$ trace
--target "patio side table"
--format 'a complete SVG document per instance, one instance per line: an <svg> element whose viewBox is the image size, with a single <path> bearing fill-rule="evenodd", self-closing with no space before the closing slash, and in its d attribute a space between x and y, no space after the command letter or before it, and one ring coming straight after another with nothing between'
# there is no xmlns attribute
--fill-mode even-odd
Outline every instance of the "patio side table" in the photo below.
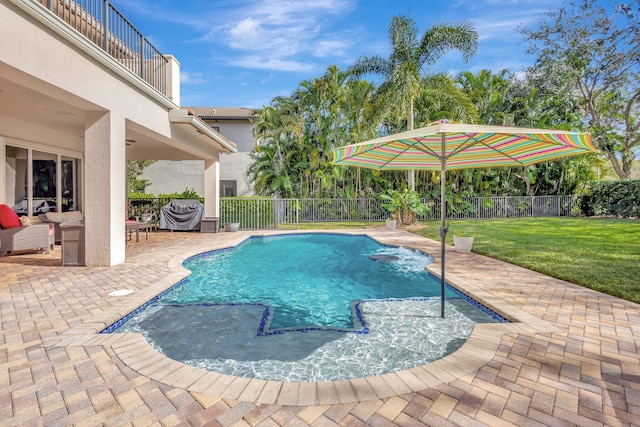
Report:
<svg viewBox="0 0 640 427"><path fill-rule="evenodd" d="M83 224L80 223L64 222L60 224L61 238L62 266L85 266L85 228Z"/></svg>

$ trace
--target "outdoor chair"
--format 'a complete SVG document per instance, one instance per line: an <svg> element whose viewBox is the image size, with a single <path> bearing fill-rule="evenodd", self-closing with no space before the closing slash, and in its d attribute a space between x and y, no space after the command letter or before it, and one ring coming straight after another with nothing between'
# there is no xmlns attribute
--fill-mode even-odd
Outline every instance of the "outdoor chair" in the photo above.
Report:
<svg viewBox="0 0 640 427"><path fill-rule="evenodd" d="M27 225L22 225L20 219L14 211L7 205L0 205L0 257L4 256L7 252L22 250L42 250L48 253L54 248L55 242L54 225L49 223L43 223Z"/></svg>
<svg viewBox="0 0 640 427"><path fill-rule="evenodd" d="M145 231L145 240L148 240L148 232L153 226L153 214L149 213L143 213L140 217L136 217L125 220L125 229L126 233L125 240L126 245L132 237L132 233L135 232L136 236L136 242L140 241L139 240L139 231Z"/></svg>

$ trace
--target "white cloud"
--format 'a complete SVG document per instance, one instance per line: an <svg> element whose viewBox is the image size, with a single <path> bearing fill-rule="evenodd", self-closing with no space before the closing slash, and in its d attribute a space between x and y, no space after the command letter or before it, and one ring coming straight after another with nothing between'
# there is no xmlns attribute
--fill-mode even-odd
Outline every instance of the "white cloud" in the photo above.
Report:
<svg viewBox="0 0 640 427"><path fill-rule="evenodd" d="M546 13L553 5L557 4L557 0L486 0L486 6L476 9L471 20L475 25L481 39L496 39L520 37L518 28L527 25L533 24L544 18ZM529 6L518 6L525 4Z"/></svg>
<svg viewBox="0 0 640 427"><path fill-rule="evenodd" d="M231 80L238 81L245 81L253 76L251 72L239 72L230 77Z"/></svg>
<svg viewBox="0 0 640 427"><path fill-rule="evenodd" d="M247 56L238 57L228 60L231 65L244 68L276 71L289 72L307 72L317 69L317 64L300 62L295 60L256 55L245 55Z"/></svg>
<svg viewBox="0 0 640 427"><path fill-rule="evenodd" d="M335 17L348 12L356 7L353 0L318 0L311 2L295 0L263 0L253 2L228 12L224 19L216 22L226 22L226 26L212 28L206 39L223 43L230 49L226 53L228 63L248 68L296 71L308 71L317 67L313 64L299 58L310 57L346 56L352 39L344 34L338 34L330 27ZM240 50L246 53L236 57Z"/></svg>
<svg viewBox="0 0 640 427"><path fill-rule="evenodd" d="M203 74L198 72L191 73L184 71L181 70L180 75L180 82L183 84L192 84L194 85L206 83L206 81L204 78Z"/></svg>
<svg viewBox="0 0 640 427"><path fill-rule="evenodd" d="M297 54L306 49L306 44L311 42L311 38L309 33L305 34L297 27L293 23L286 28L279 27L271 25L255 18L249 18L239 22L230 29L227 33L226 43L232 49L240 51L258 52L263 55L280 58L287 57Z"/></svg>
<svg viewBox="0 0 640 427"><path fill-rule="evenodd" d="M260 41L259 40L263 37L265 32L261 27L260 22L256 19L250 17L238 22L236 25L229 30L232 45L236 45L235 47L243 48L246 46L255 46L255 43Z"/></svg>
<svg viewBox="0 0 640 427"><path fill-rule="evenodd" d="M348 50L351 46L351 43L345 42L344 40L336 39L326 39L317 41L313 47L311 54L317 57L322 58L329 57L342 56L346 55Z"/></svg>

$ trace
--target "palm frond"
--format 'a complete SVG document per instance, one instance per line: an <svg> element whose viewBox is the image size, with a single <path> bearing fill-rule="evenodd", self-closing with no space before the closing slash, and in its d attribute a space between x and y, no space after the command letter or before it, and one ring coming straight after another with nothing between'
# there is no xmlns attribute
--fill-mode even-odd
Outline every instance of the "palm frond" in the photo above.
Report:
<svg viewBox="0 0 640 427"><path fill-rule="evenodd" d="M457 50L461 52L465 62L475 55L478 44L478 35L474 27L470 22L464 21L453 25L443 24L438 24L428 29L422 37L418 51L419 53L417 61L420 67L424 65L433 65L447 53L453 50Z"/></svg>

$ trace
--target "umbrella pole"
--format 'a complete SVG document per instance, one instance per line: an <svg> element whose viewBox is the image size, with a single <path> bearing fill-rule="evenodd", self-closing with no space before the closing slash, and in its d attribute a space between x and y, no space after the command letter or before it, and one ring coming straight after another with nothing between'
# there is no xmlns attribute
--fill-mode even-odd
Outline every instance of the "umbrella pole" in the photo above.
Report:
<svg viewBox="0 0 640 427"><path fill-rule="evenodd" d="M441 161L441 174L440 178L441 188L441 225L440 229L441 245L441 318L445 318L445 244L447 229L445 225L446 215L445 179L446 169L445 134L442 132Z"/></svg>

